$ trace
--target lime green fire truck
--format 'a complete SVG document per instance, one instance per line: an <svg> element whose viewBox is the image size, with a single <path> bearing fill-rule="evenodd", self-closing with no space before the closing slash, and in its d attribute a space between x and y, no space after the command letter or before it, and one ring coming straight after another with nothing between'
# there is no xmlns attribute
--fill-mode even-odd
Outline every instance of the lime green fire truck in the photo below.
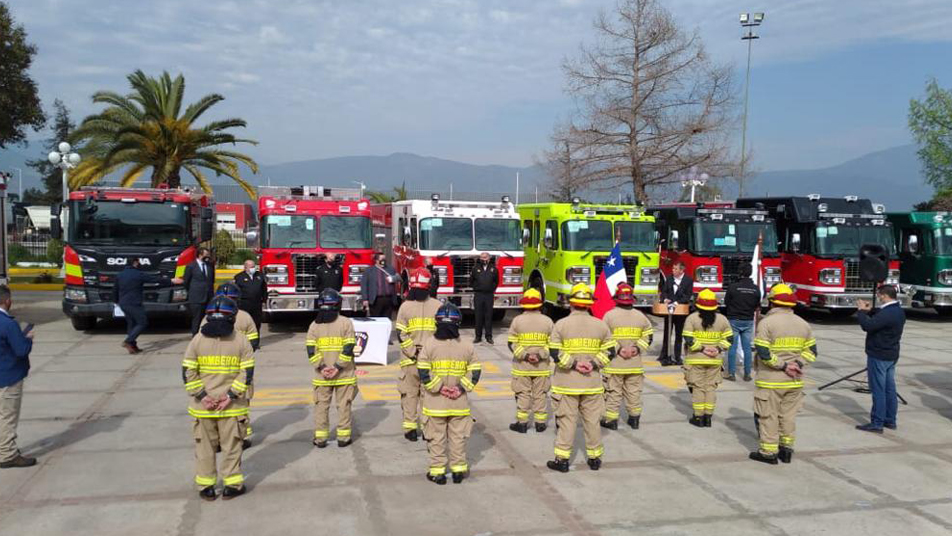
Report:
<svg viewBox="0 0 952 536"><path fill-rule="evenodd" d="M616 241L620 244L627 280L633 286L638 306L650 306L657 294L659 279L659 257L654 217L644 213L643 208L631 205L604 205L582 204L576 200L571 203L522 204L517 207L521 221L524 255L523 283L525 287L539 290L548 306L567 308L570 289L575 283L586 283L594 287Z"/></svg>

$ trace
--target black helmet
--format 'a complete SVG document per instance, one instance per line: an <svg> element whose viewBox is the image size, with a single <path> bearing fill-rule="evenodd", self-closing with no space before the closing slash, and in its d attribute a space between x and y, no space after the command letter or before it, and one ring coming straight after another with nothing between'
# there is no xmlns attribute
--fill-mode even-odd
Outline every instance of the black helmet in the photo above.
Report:
<svg viewBox="0 0 952 536"><path fill-rule="evenodd" d="M437 324L450 323L459 326L461 323L461 313L459 309L455 304L446 301L438 310L435 316L436 322Z"/></svg>
<svg viewBox="0 0 952 536"><path fill-rule="evenodd" d="M225 283L219 286L216 292L217 295L223 295L235 300L239 299L240 295L240 289L236 284L229 282L230 283Z"/></svg>
<svg viewBox="0 0 952 536"><path fill-rule="evenodd" d="M226 321L230 323L234 323L238 308L236 302L227 296L220 294L212 298L206 307L205 314L209 322L219 320Z"/></svg>
<svg viewBox="0 0 952 536"><path fill-rule="evenodd" d="M332 288L325 288L321 293L318 299L318 309L324 311L337 311L341 308L342 300L341 296L338 291Z"/></svg>

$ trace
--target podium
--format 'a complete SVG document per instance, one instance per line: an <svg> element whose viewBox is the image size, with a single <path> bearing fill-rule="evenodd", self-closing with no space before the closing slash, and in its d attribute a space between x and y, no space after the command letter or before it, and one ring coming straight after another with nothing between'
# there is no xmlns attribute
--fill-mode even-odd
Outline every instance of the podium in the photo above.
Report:
<svg viewBox="0 0 952 536"><path fill-rule="evenodd" d="M392 323L388 317L367 317L365 318L351 318L355 330L356 342L354 351L356 364L362 364L369 363L373 364L386 365L388 358L388 343L392 328Z"/></svg>

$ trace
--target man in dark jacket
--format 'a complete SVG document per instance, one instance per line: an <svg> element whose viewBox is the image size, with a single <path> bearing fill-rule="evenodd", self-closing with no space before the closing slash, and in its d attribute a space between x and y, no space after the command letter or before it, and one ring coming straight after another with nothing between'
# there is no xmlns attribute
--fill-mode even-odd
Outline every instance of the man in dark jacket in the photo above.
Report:
<svg viewBox="0 0 952 536"><path fill-rule="evenodd" d="M20 326L10 314L12 303L12 295L7 285L0 285L0 469L34 466L37 459L22 456L16 444L17 430L23 393L23 385L30 368L29 355L32 349L33 331L23 333Z"/></svg>
<svg viewBox="0 0 952 536"><path fill-rule="evenodd" d="M433 263L433 259L428 257L425 262L426 268L431 275L429 290L430 297L434 298L438 298L438 291L441 283L439 273L435 268Z"/></svg>
<svg viewBox="0 0 952 536"><path fill-rule="evenodd" d="M728 353L728 360L725 376L729 381L736 381L736 355L739 348L743 352L744 366L744 381L751 382L752 345L754 322L754 315L759 309L762 297L760 288L751 280L752 270L751 264L743 264L740 270L741 279L728 286L724 299L725 307L724 313L729 321L734 335L732 344Z"/></svg>
<svg viewBox="0 0 952 536"><path fill-rule="evenodd" d="M211 253L208 248L199 248L195 262L190 263L185 270L183 279L187 294L187 301L191 319L192 336L198 333L206 306L214 295L215 269L211 261Z"/></svg>
<svg viewBox="0 0 952 536"><path fill-rule="evenodd" d="M137 354L141 352L137 344L137 338L148 326L148 319L143 303L143 291L145 283L156 284L163 283L167 285L173 281L166 278L146 273L140 270L140 260L134 257L116 277L114 288L114 301L120 308L126 321L127 336L121 345L131 354Z"/></svg>
<svg viewBox="0 0 952 536"><path fill-rule="evenodd" d="M340 264L336 262L336 256L328 253L324 255L324 262L316 269L317 277L317 286L318 292L322 291L327 288L331 288L340 293L343 286L343 270Z"/></svg>
<svg viewBox="0 0 952 536"><path fill-rule="evenodd" d="M374 261L374 265L365 271L361 280L361 287L360 296L365 309L370 317L390 317L398 302L396 283L399 277L394 269L386 264L386 256L382 253L376 253Z"/></svg>
<svg viewBox="0 0 952 536"><path fill-rule="evenodd" d="M895 368L900 352L900 340L904 329L905 317L904 311L898 302L896 288L891 285L883 285L876 291L876 297L882 304L877 312L872 310L872 304L864 300L858 300L858 310L857 317L862 328L866 333L865 349L867 356L867 375L872 398L872 406L870 422L856 427L858 430L882 434L884 428L897 429L897 393L895 385Z"/></svg>
<svg viewBox="0 0 952 536"><path fill-rule="evenodd" d="M240 309L246 311L253 319L257 330L260 334L261 329L263 305L267 298L268 291L266 277L257 269L255 261L250 259L245 261L243 271L235 275L234 280L240 291L238 303Z"/></svg>
<svg viewBox="0 0 952 536"><path fill-rule="evenodd" d="M685 266L683 262L677 261L672 267L672 275L663 278L660 284L660 298L664 304L691 304L693 297L693 279L684 272ZM665 319L663 343L659 361L664 366L678 365L682 364L682 336L686 315L667 315ZM674 358L670 357L669 349L670 327L669 322L673 323L675 333L673 350Z"/></svg>
<svg viewBox="0 0 952 536"><path fill-rule="evenodd" d="M472 273L472 285L474 293L475 327L475 343L480 343L485 331L486 341L490 344L494 344L492 333L492 324L494 300L494 295L498 285L499 277L498 271L489 253L483 252Z"/></svg>

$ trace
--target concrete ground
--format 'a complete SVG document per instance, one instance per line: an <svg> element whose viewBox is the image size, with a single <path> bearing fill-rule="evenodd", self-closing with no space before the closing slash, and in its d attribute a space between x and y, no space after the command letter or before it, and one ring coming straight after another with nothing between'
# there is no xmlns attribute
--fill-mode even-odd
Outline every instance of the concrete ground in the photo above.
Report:
<svg viewBox="0 0 952 536"><path fill-rule="evenodd" d="M863 336L853 320L811 316L819 343L819 361L809 372L808 398L798 421L796 457L792 465L768 466L746 460L757 443L752 416L752 383L726 382L721 386L713 429L697 429L686 423L691 403L678 370L649 365L641 429L605 433L605 464L600 472L591 472L577 452L570 474L552 474L544 465L552 456L553 431L520 435L507 430L515 411L508 385L509 359L501 326L494 346L479 346L485 372L474 402L475 429L467 449L473 477L461 485L435 486L424 479L428 461L424 442L408 443L402 437L394 366L362 366L355 415L356 442L349 448L313 449L309 383L312 373L303 352L305 323L274 325L264 331L255 376L257 394L252 412L256 444L243 456L249 494L230 502L202 503L193 488L193 452L179 364L188 338L181 323L156 327L139 341L146 353L131 357L119 346L123 327L113 324L88 333L74 332L60 311L58 293L16 293L15 312L21 320L37 323L36 341L19 430L21 450L40 459L36 468L0 470L0 534L34 535L191 534L465 535L478 534L802 534L950 534L952 521L952 371L948 366L951 323L918 313L908 323L899 370L899 388L910 404L900 408L899 430L876 435L855 431L853 426L868 419L869 398L843 384L818 393L815 386L864 367Z"/></svg>

